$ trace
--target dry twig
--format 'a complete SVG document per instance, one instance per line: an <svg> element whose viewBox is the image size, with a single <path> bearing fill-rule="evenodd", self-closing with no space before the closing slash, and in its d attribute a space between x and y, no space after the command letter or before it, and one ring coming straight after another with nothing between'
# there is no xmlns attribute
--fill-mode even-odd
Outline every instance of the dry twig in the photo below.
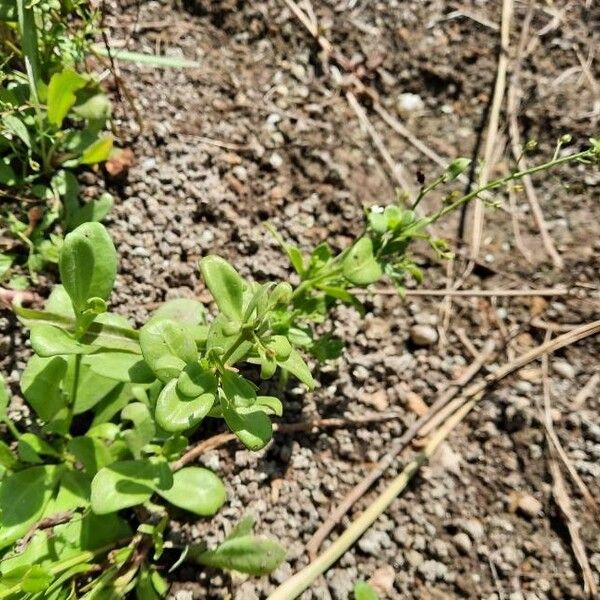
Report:
<svg viewBox="0 0 600 600"><path fill-rule="evenodd" d="M596 598L598 592L583 542L579 533L580 525L573 510L571 501L568 495L563 477L559 467L555 460L550 460L549 467L553 482L552 490L554 498L564 517L570 535L573 552L581 569L584 582L584 591L588 598Z"/></svg>
<svg viewBox="0 0 600 600"><path fill-rule="evenodd" d="M520 86L519 81L522 63L529 35L529 29L533 13L534 1L530 0L528 10L523 23L512 75L509 82L507 94L507 112L511 151L515 161L517 161L522 169L527 169L527 164L523 151L517 119L520 101ZM530 176L525 176L522 180L524 190L541 237L543 247L557 269L562 269L564 264L548 232L548 228L546 223ZM515 238L518 239L516 231Z"/></svg>
<svg viewBox="0 0 600 600"><path fill-rule="evenodd" d="M281 433L310 432L325 428L331 428L353 426L358 426L370 423L383 422L399 418L403 415L396 412L387 412L362 415L353 417L335 418L315 418L305 422L287 423L273 423L273 431ZM237 435L230 433L221 433L200 442L190 449L179 459L170 465L173 472L192 462L204 453L237 439Z"/></svg>

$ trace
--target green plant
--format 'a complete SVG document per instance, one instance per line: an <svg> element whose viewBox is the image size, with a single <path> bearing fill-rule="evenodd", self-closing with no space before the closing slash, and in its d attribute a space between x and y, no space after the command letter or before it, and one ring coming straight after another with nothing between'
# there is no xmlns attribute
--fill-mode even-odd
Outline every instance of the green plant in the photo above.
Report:
<svg viewBox="0 0 600 600"><path fill-rule="evenodd" d="M366 582L361 580L356 583L353 590L354 600L378 600L378 596L374 588L370 584Z"/></svg>
<svg viewBox="0 0 600 600"><path fill-rule="evenodd" d="M367 210L365 228L352 245L336 254L324 243L306 257L298 248L281 242L297 274L296 286L286 282L260 284L244 280L226 260L213 255L201 259L199 269L218 309L212 319L202 303L191 299L172 300L159 307L139 331L121 316L106 311L117 270L117 254L106 229L98 223L83 223L66 236L58 257L62 285L55 286L42 311L15 306L18 316L29 329L33 354L21 378L21 391L37 420L27 433L7 416L8 394L0 395L0 417L15 441L0 444L0 552L0 598L121 598L134 589L141 599L164 596L167 586L158 569L165 548L173 543L164 537L174 509L205 517L213 515L225 501L225 488L218 477L206 469L185 466L181 458L205 418L221 419L248 449L257 450L267 445L273 434L271 418L283 414L281 399L263 393L255 381L269 379L278 371L284 380L290 373L311 389L316 383L300 351L304 348L320 361L339 355L342 343L328 335L316 337L310 323L323 322L334 303L343 302L362 309L352 289L367 286L387 275L399 286L405 276L421 277L407 252L411 241L422 238L444 257L448 248L426 232L430 224L478 194L474 193L450 200L429 217L417 217L413 210L394 205ZM276 542L251 536L252 520L244 519L218 548L208 551L201 542L183 547L181 559L257 575L269 572L284 558L284 551ZM591 162L600 159L600 145L595 140L591 148L511 175L486 185L487 191L530 173L572 160ZM467 163L453 161L441 179L450 182Z"/></svg>
<svg viewBox="0 0 600 600"><path fill-rule="evenodd" d="M44 0L32 3L25 0L4 0L0 7L0 65L0 211L14 237L24 244L28 255L27 266L33 275L44 262L56 262L60 237L51 234L58 220L67 231L85 219L100 219L106 214L111 202L107 196L81 206L73 175L67 170L94 165L107 159L112 150L113 138L105 132L106 122L110 115L110 103L95 76L84 71L85 60L90 50L95 28L95 13L81 0L72 1ZM16 261L17 253L9 252L3 255L3 263Z"/></svg>

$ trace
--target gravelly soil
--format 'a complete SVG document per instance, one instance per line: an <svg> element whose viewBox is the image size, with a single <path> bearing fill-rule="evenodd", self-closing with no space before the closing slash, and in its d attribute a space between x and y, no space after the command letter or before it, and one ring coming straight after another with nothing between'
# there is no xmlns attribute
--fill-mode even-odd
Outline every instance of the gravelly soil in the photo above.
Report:
<svg viewBox="0 0 600 600"><path fill-rule="evenodd" d="M127 104L118 105L116 123L137 159L124 182L87 181L90 195L106 184L119 198L107 224L118 245L121 263L113 307L140 323L157 303L176 296L208 297L196 269L198 258L210 252L227 256L244 275L260 280L287 277L291 269L262 224L269 219L285 237L308 249L325 239L340 249L360 231L363 207L392 200L395 184L343 96L323 71L322 54L282 1L190 1L179 7L166 2L122 3L107 15L113 45L197 59L202 67L181 72L121 64L122 77L143 118L143 132L132 142L138 124ZM473 359L457 333L460 329L478 350L490 336L498 339L498 365L543 341L545 331L531 325L531 317L573 325L600 317L599 172L576 166L560 170L560 179L536 180L549 230L567 266L555 271L544 254L524 196L517 195L521 234L533 260L529 264L516 249L508 213L487 211L482 262L464 287L504 288L566 284L573 294L549 299L466 298L453 302L449 325L444 327L441 299L376 295L367 298L365 320L346 307L335 311L333 329L348 342L344 357L315 371L322 385L311 395L299 387L287 390L284 419L352 415L381 410L401 411L401 418L380 425L280 436L265 450L254 455L234 444L206 454L201 461L224 476L231 496L226 506L212 522L174 523L174 534L218 541L246 511L256 515L260 532L276 537L289 548L287 562L268 578L254 579L183 567L173 574L173 598L261 598L308 561L303 547L329 512L415 418L416 395L429 405ZM572 554L565 524L552 498L541 416L542 382L539 364L532 364L488 394L388 512L303 598L348 598L354 582L386 567L395 571L388 598L583 598L580 572ZM364 69L381 102L442 157L473 154L495 78L499 8L475 1L468 8L487 25L464 16L454 17L445 2L313 2L327 37ZM540 140L540 158L552 152L556 138L568 130L579 145L598 125L593 85L581 70L577 52L585 62L599 15L596 9L561 2L536 10L531 28L538 45L523 65L522 136ZM552 397L556 430L578 473L598 499L600 472L600 428L597 392L576 411L571 406L576 393L598 368L599 341L589 339L551 359ZM418 170L434 177L437 168L373 116L373 124L414 179ZM583 537L596 579L600 569L600 530L575 491L573 495ZM13 356L24 335L3 316L3 369L14 383L23 364ZM426 272L426 287L444 287L446 270L424 247L414 251ZM409 341L410 328L417 323L443 333L439 341L422 348ZM540 501L541 511L529 515L515 507L524 494ZM417 111L402 112L401 93L417 94L422 102ZM446 221L442 233L455 241L458 219ZM355 515L374 498L375 489L355 506ZM527 6L518 1L516 22L520 25ZM500 159L495 173L504 173L510 163ZM401 468L400 464L386 475L387 481ZM561 16L553 27L551 10Z"/></svg>

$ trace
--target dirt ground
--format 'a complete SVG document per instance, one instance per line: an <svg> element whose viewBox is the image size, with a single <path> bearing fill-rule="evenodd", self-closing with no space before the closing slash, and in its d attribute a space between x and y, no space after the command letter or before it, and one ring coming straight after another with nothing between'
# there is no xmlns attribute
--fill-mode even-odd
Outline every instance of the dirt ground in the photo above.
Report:
<svg viewBox="0 0 600 600"><path fill-rule="evenodd" d="M188 0L183 3L126 1L110 6L105 20L112 46L197 59L199 69L174 70L120 63L124 89L138 108L143 130L126 99L116 105L115 125L137 159L123 182L84 177L90 197L106 185L118 198L107 223L122 259L112 307L140 323L161 300L181 296L208 298L196 268L199 257L212 252L226 256L245 275L260 281L288 276L291 268L262 224L268 220L286 237L308 250L324 239L340 249L360 231L363 207L392 201L396 183L344 96L343 82L334 82L323 65L324 56L283 0ZM422 403L429 405L459 376L488 339L495 338L499 352L489 370L544 341L546 330L537 321L568 326L600 319L600 173L578 164L534 180L549 232L565 264L558 270L546 256L525 195L516 189L516 216L528 261L517 247L510 213L486 208L481 261L463 288L511 289L565 285L570 294L546 298L457 298L449 308L439 296L370 295L364 320L348 307L336 310L333 329L348 345L342 358L314 370L320 385L313 394L292 386L285 397L285 421L396 410L401 417L380 424L281 436L263 451L253 454L234 444L205 454L200 461L225 477L230 499L214 520L173 524L173 540L200 536L210 544L220 539L245 512L256 515L260 532L275 537L288 548L288 559L268 578L247 578L183 566L172 574L171 598L262 598L307 562L304 546L329 513L416 417ZM447 598L544 599L584 598L581 576L564 519L553 498L542 416L542 371L535 362L491 390L407 490L374 525L302 598L349 599L354 581L393 570L394 575L384 597L426 600ZM482 141L496 72L501 2L314 0L312 5L324 35L351 60L384 107L441 157L482 156ZM523 140L538 139L540 149L530 162L551 155L558 136L571 132L576 149L597 131L600 114L600 74L591 56L600 39L600 10L594 2L536 2L521 77L522 106L518 120ZM550 379L554 426L571 463L596 499L600 502L600 385L577 407L576 395L599 367L600 339L590 338L550 357ZM367 98L361 98L374 127L415 186L418 171L433 179L440 169L372 112ZM596 582L600 573L600 527L569 479L568 486ZM7 313L2 313L1 366L14 385L25 363L13 351L25 336ZM426 274L425 288L446 288L446 267L423 246L414 251ZM357 515L402 467L401 461L352 510ZM460 251L458 214L438 229ZM517 0L511 38L513 53L528 4ZM426 346L411 343L410 330L423 324L432 338ZM495 176L512 167L507 148L499 148Z"/></svg>

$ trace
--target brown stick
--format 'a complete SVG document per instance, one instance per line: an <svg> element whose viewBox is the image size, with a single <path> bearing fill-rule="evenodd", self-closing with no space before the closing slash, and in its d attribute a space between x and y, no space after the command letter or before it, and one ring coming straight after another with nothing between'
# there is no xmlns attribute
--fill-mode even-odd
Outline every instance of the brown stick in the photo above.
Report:
<svg viewBox="0 0 600 600"><path fill-rule="evenodd" d="M584 583L584 592L588 598L596 598L598 591L595 582L594 577L587 558L585 547L579 533L580 525L577 519L567 492L564 480L559 467L555 460L551 460L549 466L553 481L553 485L552 490L555 501L564 516L571 540L572 550L581 569Z"/></svg>
<svg viewBox="0 0 600 600"><path fill-rule="evenodd" d="M498 132L500 113L505 91L510 35L510 29L513 7L513 0L503 0L502 7L501 36L500 42L501 46L497 69L495 85L485 142L484 155L484 164L480 175L479 182L482 187L487 183L492 168L493 155ZM475 198L472 224L473 228L470 249L470 261L466 271L470 272L474 265L474 260L478 257L483 235L484 211L483 201L479 198Z"/></svg>
<svg viewBox="0 0 600 600"><path fill-rule="evenodd" d="M396 440L391 448L361 482L354 487L337 507L333 510L311 538L305 547L312 561L316 556L322 543L329 533L348 511L358 499L362 497L379 477L390 467L396 458L416 436L424 426L456 396L462 387L468 383L477 373L491 356L494 350L494 342L489 340L479 356L458 380L449 386L445 392L439 397L429 409L427 413L415 421L404 433L401 437Z"/></svg>
<svg viewBox="0 0 600 600"><path fill-rule="evenodd" d="M396 457L409 441L413 439L423 425L458 393L459 387L448 389L450 396L443 404L441 398L431 407L429 412L416 422L402 437L398 439L392 451L384 456L374 469L356 486L351 491L337 508L332 511L330 515L313 536L306 547L311 559L315 557L321 544L331 530L350 508L391 465ZM566 333L525 353L486 376L483 380L468 387L460 396L465 399L476 397L489 387L496 384L505 377L529 363L548 353L552 353L563 347L574 343L581 339L600 332L600 320L581 326L574 330ZM398 451L392 454L398 447Z"/></svg>
<svg viewBox="0 0 600 600"><path fill-rule="evenodd" d="M437 289L423 289L405 290L405 296L435 296L476 297L505 297L560 296L569 295L569 290L562 287L554 288L542 288L538 290L528 289L502 289L480 290ZM398 294L397 290L375 290L379 294Z"/></svg>
<svg viewBox="0 0 600 600"><path fill-rule="evenodd" d="M507 111L511 151L515 161L518 161L521 168L527 168L523 152L517 118L520 103L519 92L520 87L519 82L522 60L529 35L529 28L533 13L533 0L530 0L528 10L524 20L513 71L509 84L507 94ZM557 269L562 269L564 265L562 258L558 253L550 235L530 176L525 176L522 180L525 193L541 237L543 247Z"/></svg>
<svg viewBox="0 0 600 600"><path fill-rule="evenodd" d="M562 445L554 427L551 410L551 401L550 382L548 360L548 355L542 356L542 375L544 410L544 422L546 431L546 435L550 451L560 459L568 472L571 478L579 490L588 508L597 516L599 512L598 506L591 493L573 465ZM550 340L551 332L547 331L546 335L546 339Z"/></svg>
<svg viewBox="0 0 600 600"><path fill-rule="evenodd" d="M402 417L404 413L389 412L372 414L343 418L314 418L309 421L292 423L273 423L273 431L279 433L290 433L310 431L316 431L323 428L332 428L361 425L388 421ZM173 472L192 462L206 452L219 447L237 439L237 435L230 433L221 433L200 442L187 451L182 457L170 465Z"/></svg>

